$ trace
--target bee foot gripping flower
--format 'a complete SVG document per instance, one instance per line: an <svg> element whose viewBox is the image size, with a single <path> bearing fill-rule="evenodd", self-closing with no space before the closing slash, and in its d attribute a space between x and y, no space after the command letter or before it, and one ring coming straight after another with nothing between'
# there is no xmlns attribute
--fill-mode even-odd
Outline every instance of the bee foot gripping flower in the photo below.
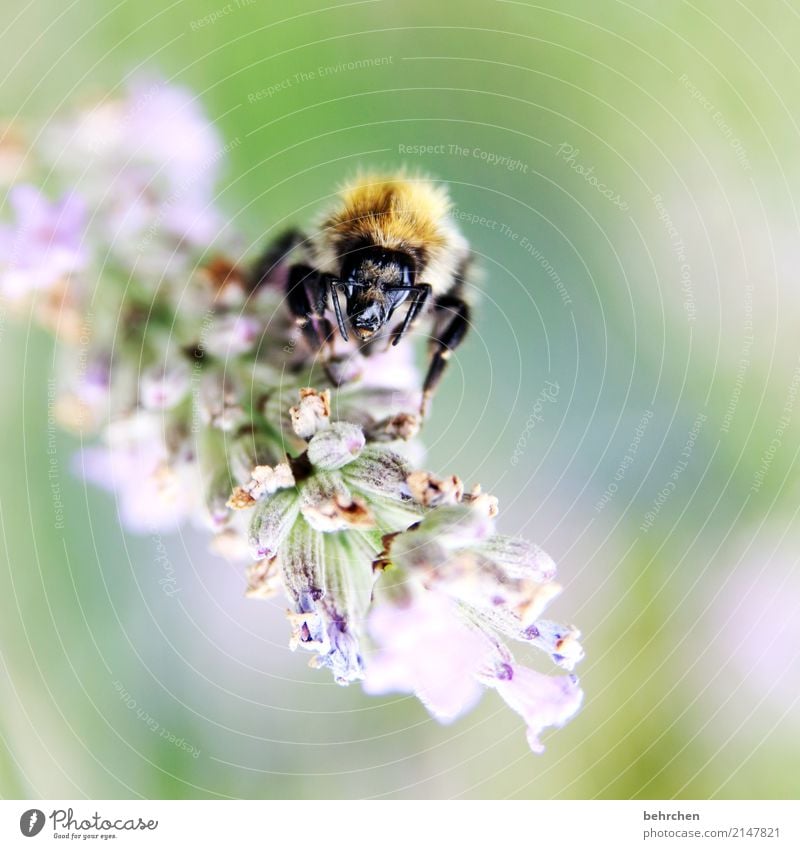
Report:
<svg viewBox="0 0 800 849"><path fill-rule="evenodd" d="M248 597L287 598L290 648L310 652L312 666L329 669L340 685L362 680L367 693L415 692L434 716L448 723L474 706L488 687L524 719L535 752L543 729L563 724L578 710L582 694L572 671L582 656L578 630L541 617L559 590L552 560L535 545L496 533L497 500L453 476L442 478L413 468L424 456L417 438L427 403L451 353L467 331L470 312L461 290L470 250L450 218L445 190L423 179L366 177L347 188L317 234L266 261L238 255L245 239L220 222L232 220L214 206L222 143L189 92L157 81L136 80L126 94L49 121L24 157L62 200L53 202L27 184L11 188L11 222L0 226L0 293L24 305L61 340L59 420L86 435L97 429L101 441L84 449L74 464L81 475L114 493L124 525L136 532L168 531L189 520L211 532L213 552L245 567ZM408 311L395 343L423 312L428 307L447 305L425 381L420 381L409 339L398 345L359 345ZM545 653L565 674L546 676L516 661L506 641ZM317 264L304 297L286 287L306 259ZM354 229L369 242L365 251L349 251ZM335 276L345 279L337 312Z"/></svg>

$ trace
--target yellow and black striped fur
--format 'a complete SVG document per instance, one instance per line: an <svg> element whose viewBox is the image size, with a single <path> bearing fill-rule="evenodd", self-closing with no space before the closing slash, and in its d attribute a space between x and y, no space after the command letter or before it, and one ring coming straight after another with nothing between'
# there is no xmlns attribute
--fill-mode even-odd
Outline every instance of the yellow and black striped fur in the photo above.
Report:
<svg viewBox="0 0 800 849"><path fill-rule="evenodd" d="M464 298L465 276L470 260L470 249L450 216L451 203L444 187L424 178L401 175L385 176L366 174L343 187L331 209L322 218L315 234L309 238L292 230L270 248L254 270L254 285L260 285L271 278L275 269L293 255L286 280L288 304L311 343L322 347L334 331L327 315L332 312L342 338L348 339L348 325L362 343L370 343L386 327L395 345L421 315L433 315L432 358L423 389L423 410L440 378L452 350L461 342L469 324L469 308ZM396 310L405 303L405 310L395 317Z"/></svg>

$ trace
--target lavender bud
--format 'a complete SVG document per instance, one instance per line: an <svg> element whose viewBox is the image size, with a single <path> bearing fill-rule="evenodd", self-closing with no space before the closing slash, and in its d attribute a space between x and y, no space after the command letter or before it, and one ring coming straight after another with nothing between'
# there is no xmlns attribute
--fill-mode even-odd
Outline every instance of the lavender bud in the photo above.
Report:
<svg viewBox="0 0 800 849"><path fill-rule="evenodd" d="M366 444L362 428L348 423L339 422L331 425L327 428L316 433L309 443L308 448L308 458L313 465L325 470L336 470L355 460L360 454Z"/></svg>
<svg viewBox="0 0 800 849"><path fill-rule="evenodd" d="M227 467L223 467L213 475L206 490L205 503L208 521L212 529L221 530L228 524L230 513L228 501L231 489L230 473Z"/></svg>
<svg viewBox="0 0 800 849"><path fill-rule="evenodd" d="M295 524L281 554L284 585L295 609L289 615L293 633L290 647L311 650L317 655L310 661L314 667L330 667L337 682L344 685L364 676L363 663L359 648L360 632L371 600L375 577L371 562L376 552L361 536L341 533L319 534L302 519Z"/></svg>
<svg viewBox="0 0 800 849"><path fill-rule="evenodd" d="M252 519L249 530L249 546L254 559L274 557L294 525L299 513L299 502L295 490L284 490L260 503Z"/></svg>
<svg viewBox="0 0 800 849"><path fill-rule="evenodd" d="M433 535L439 540L440 544L448 550L453 551L463 548L478 546L490 538L494 530L494 522L483 510L464 504L440 507L427 513L422 526L414 533Z"/></svg>
<svg viewBox="0 0 800 849"><path fill-rule="evenodd" d="M538 546L520 538L498 535L494 535L478 547L479 551L490 559L502 565L504 571L508 576L516 578L528 578L543 583L553 580L556 573L556 567L554 562L547 553Z"/></svg>
<svg viewBox="0 0 800 849"><path fill-rule="evenodd" d="M230 260L220 255L213 257L206 263L196 270L196 274L202 286L208 288L208 294L217 306L230 308L236 307L240 308L247 299L247 283L243 271Z"/></svg>
<svg viewBox="0 0 800 849"><path fill-rule="evenodd" d="M393 451L381 447L368 445L357 460L342 468L341 473L347 487L355 493L354 498L364 497L378 527L385 532L392 532L406 528L420 519L423 510L411 499L406 479L408 470L405 460Z"/></svg>
<svg viewBox="0 0 800 849"><path fill-rule="evenodd" d="M351 352L345 355L336 355L329 358L325 365L326 373L334 386L341 386L356 381L362 376L365 366L365 358L357 352Z"/></svg>

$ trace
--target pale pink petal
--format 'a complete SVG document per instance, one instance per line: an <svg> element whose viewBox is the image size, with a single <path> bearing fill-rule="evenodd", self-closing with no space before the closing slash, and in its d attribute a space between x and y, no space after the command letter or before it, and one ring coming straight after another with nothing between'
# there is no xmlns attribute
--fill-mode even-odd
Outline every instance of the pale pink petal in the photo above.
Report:
<svg viewBox="0 0 800 849"><path fill-rule="evenodd" d="M176 187L206 187L212 185L222 161L220 155L222 148L220 137L205 115L199 99L188 89L143 76L134 80L130 86L124 120L129 129L126 135L127 144L134 155L161 165L170 181Z"/></svg>
<svg viewBox="0 0 800 849"><path fill-rule="evenodd" d="M371 694L394 692L415 693L435 718L442 722L449 722L471 709L478 702L483 689L476 678L477 672L486 665L491 646L483 635L465 624L455 615L452 604L448 599L432 592L422 591L406 606L383 604L375 605L369 619L369 631L381 649L368 658L364 685L365 691Z"/></svg>
<svg viewBox="0 0 800 849"><path fill-rule="evenodd" d="M579 710L583 697L582 690L573 676L548 676L522 666L505 664L496 676L483 678L488 685L494 687L509 706L523 717L527 726L527 738L532 750L540 754L544 749L538 738L540 734L546 727L561 727Z"/></svg>

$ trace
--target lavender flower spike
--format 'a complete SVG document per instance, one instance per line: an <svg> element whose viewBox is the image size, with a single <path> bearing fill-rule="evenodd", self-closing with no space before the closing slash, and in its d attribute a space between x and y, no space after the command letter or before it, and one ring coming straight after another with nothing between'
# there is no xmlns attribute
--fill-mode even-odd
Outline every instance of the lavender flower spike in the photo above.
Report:
<svg viewBox="0 0 800 849"><path fill-rule="evenodd" d="M514 658L506 642L571 674L584 655L577 628L541 617L560 592L552 559L531 542L497 533L498 500L452 475L441 478L421 468L422 382L414 364L413 334L382 351L333 335L321 349L312 329L326 334L326 305L316 301L310 324L287 310L286 285L294 259L277 257L270 268L239 252L250 241L232 229L237 218L216 207L223 143L191 92L155 79L137 78L125 94L65 114L21 136L28 173L60 191L61 201L52 202L30 184L11 187L11 219L0 224L0 294L17 301L37 292L35 315L48 329L58 329L61 382L55 409L60 421L99 441L85 446L74 462L79 475L113 492L123 524L134 533L166 532L190 521L212 535L211 550L243 569L249 598L286 597L289 648L309 651L311 667L329 669L339 685L361 680L367 693L413 692L440 722L450 722L476 705L485 689L493 689L524 720L532 750L539 752L544 729L565 724L580 708L582 693L574 674L544 675ZM83 280L96 256L103 272L89 285Z"/></svg>

